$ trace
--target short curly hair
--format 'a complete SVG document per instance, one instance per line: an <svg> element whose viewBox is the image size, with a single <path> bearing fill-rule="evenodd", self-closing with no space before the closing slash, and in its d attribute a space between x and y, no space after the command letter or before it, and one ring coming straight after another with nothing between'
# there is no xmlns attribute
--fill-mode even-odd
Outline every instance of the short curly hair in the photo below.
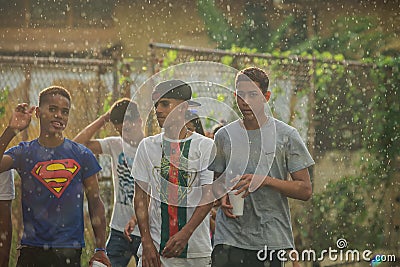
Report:
<svg viewBox="0 0 400 267"><path fill-rule="evenodd" d="M51 86L42 90L39 94L39 106L41 106L45 100L46 96L53 95L60 95L66 98L71 102L71 96L68 90L63 87L59 86Z"/></svg>
<svg viewBox="0 0 400 267"><path fill-rule="evenodd" d="M133 101L128 98L122 98L114 103L111 108L110 111L110 121L114 124L122 124L124 120L125 114L129 120L137 120L140 116L136 102Z"/></svg>

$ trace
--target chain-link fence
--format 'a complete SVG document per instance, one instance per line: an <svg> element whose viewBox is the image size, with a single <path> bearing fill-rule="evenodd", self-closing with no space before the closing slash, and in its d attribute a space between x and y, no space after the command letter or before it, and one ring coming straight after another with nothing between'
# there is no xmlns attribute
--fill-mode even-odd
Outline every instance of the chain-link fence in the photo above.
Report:
<svg viewBox="0 0 400 267"><path fill-rule="evenodd" d="M150 55L148 59L125 59L121 60L95 59L74 59L15 57L0 56L0 89L9 91L8 100L5 104L5 115L0 120L3 129L7 124L11 111L17 103L24 102L37 104L39 90L54 84L62 85L70 90L73 99L69 126L66 131L66 136L71 138L103 112L112 101L123 96L135 96L142 84L151 76L173 65L196 61L207 61L220 63L238 70L248 66L256 66L268 71L271 80L270 85L273 95L270 105L274 114L277 118L294 126L299 130L317 164L313 172L313 179L314 192L324 190L327 182L349 174L358 174L360 168L357 162L357 153L361 147L365 137L367 114L374 112L370 101L376 86L369 77L371 69L376 67L371 64L362 64L358 62L335 60L318 60L314 58L290 56L286 57L261 54L236 53L223 51L152 43L150 47ZM221 87L216 80L213 84L199 83L194 86L195 97L203 96L221 101L235 109L234 97L224 87L235 88L233 79L230 84L224 83ZM14 140L13 145L22 140L29 140L38 136L38 122L34 119L31 126ZM191 73L194 81L207 81L207 74L204 70L196 69L196 65L192 65L184 72ZM217 121L203 121L208 131L218 120L231 120L232 118L219 117L220 110L208 110ZM103 187L105 200L112 208L112 193L110 181ZM302 245L302 223L295 222L296 244ZM111 177L109 161L102 158L103 176ZM216 68L207 70L215 76L225 76ZM147 129L148 133L156 132L154 124L149 123ZM391 217L395 218L396 209L392 209ZM113 129L106 128L107 134L113 133ZM293 216L296 217L296 203ZM366 116L355 115L361 112ZM152 88L145 88L147 93ZM396 192L389 193L396 197ZM304 205L297 208L304 209Z"/></svg>

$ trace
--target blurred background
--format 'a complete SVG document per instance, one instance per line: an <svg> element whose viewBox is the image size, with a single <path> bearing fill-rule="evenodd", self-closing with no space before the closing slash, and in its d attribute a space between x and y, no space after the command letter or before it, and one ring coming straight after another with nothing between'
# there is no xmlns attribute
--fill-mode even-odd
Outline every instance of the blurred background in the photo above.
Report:
<svg viewBox="0 0 400 267"><path fill-rule="evenodd" d="M400 185L399 102L400 2L396 0L337 0L333 1L291 0L247 1L207 0L121 1L101 0L28 0L10 1L0 0L0 122L2 129L6 128L11 111L17 103L26 102L36 105L39 91L53 84L63 85L72 92L73 106L66 136L71 138L98 116L108 110L113 101L124 96L133 97L148 78L162 70L180 63L199 61L212 61L239 69L249 66L259 66L270 73L273 96L271 107L276 117L298 128L317 164L311 170L314 194L309 202L291 201L293 228L297 250L313 249L319 252L330 247L336 248L336 241L342 237L348 241L348 249L371 250L375 254L396 255L397 262L372 263L384 266L400 266ZM235 109L234 100L230 94L216 86L206 85L195 89L195 96L215 98ZM113 198L108 158L100 158L103 168L101 183L103 195L110 216ZM13 203L14 230L11 266L15 266L16 248L22 228L19 194ZM369 266L367 262L325 261L300 263L304 266ZM34 119L31 126L14 140L12 146L23 140L30 140L38 135L38 122ZM210 110L209 115L217 121L202 117L203 126L210 131L218 120L229 121L233 118L223 118L219 110ZM81 263L86 266L92 252L91 227L87 227L87 246ZM159 131L150 115L144 128L148 135ZM115 133L110 126L99 133L98 138ZM187 73L197 73L196 66L187 68ZM17 195L20 183L17 177L16 183Z"/></svg>

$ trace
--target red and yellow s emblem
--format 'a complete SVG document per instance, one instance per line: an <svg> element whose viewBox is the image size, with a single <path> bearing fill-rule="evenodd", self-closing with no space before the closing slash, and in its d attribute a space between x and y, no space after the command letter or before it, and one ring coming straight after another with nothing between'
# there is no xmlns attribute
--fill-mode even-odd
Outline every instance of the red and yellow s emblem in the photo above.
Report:
<svg viewBox="0 0 400 267"><path fill-rule="evenodd" d="M80 169L79 164L75 160L71 159L63 159L61 160L53 160L44 162L40 162L35 165L31 172L32 176L33 175L44 185L59 199L63 193Z"/></svg>

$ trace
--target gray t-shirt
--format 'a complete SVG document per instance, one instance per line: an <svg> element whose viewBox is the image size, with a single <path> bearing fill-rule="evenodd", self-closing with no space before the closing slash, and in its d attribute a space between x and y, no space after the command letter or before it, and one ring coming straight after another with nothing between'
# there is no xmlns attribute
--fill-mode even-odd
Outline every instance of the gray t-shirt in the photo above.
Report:
<svg viewBox="0 0 400 267"><path fill-rule="evenodd" d="M225 174L226 184L237 175L246 174L259 174L268 175L278 179L287 180L289 174L311 166L314 162L299 134L296 129L274 118L269 118L267 123L257 130L246 130L238 120L220 129L215 136L216 156L208 169ZM233 219L226 217L220 208L216 218L216 230L214 238L214 245L225 244L245 249L260 250L265 248L277 250L282 249L294 248L289 206L287 197L279 192L268 187L261 187L245 198L243 216Z"/></svg>

